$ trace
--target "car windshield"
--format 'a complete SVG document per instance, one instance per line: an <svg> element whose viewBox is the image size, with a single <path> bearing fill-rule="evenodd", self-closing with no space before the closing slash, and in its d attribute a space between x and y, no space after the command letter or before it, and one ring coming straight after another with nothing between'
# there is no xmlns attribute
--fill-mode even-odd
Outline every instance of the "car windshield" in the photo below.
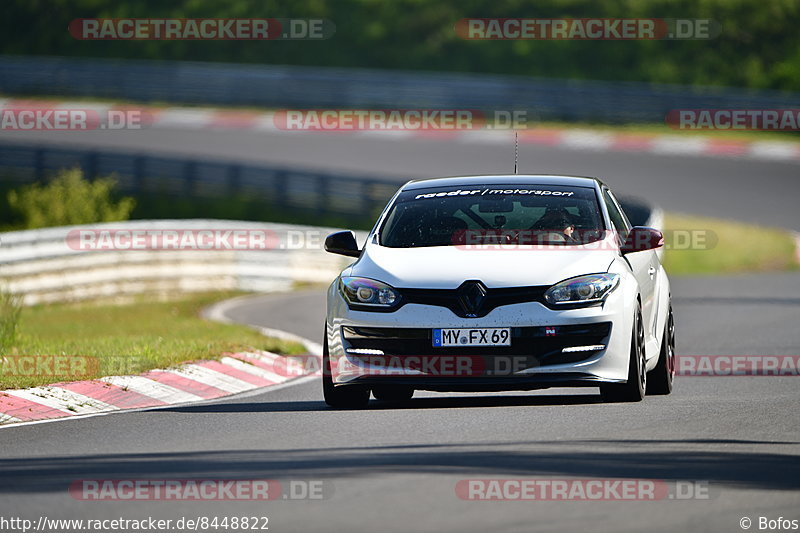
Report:
<svg viewBox="0 0 800 533"><path fill-rule="evenodd" d="M469 245L550 244L570 246L589 243L602 238L603 226L594 188L514 184L485 186L447 187L407 190L398 195L379 232L380 244L387 247L398 248Z"/></svg>

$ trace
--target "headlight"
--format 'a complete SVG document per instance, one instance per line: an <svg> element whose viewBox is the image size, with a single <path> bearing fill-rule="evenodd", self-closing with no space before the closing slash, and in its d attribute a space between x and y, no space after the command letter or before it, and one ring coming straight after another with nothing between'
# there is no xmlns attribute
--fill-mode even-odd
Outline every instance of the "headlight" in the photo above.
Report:
<svg viewBox="0 0 800 533"><path fill-rule="evenodd" d="M387 284L374 280L366 278L352 277L341 277L339 286L340 292L346 301L353 307L365 306L379 308L390 308L395 306L400 300L400 296L397 291Z"/></svg>
<svg viewBox="0 0 800 533"><path fill-rule="evenodd" d="M619 283L619 275L612 273L601 273L580 276L562 281L549 288L544 294L546 301L552 305L584 304L588 305L603 302L607 296Z"/></svg>

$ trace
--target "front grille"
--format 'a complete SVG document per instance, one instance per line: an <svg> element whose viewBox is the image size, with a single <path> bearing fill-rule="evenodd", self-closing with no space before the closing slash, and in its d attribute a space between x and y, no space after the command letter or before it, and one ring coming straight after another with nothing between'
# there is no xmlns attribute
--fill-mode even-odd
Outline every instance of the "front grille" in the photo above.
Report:
<svg viewBox="0 0 800 533"><path fill-rule="evenodd" d="M532 327L511 327L511 345L494 347L432 347L432 330L427 328L342 327L342 334L349 348L379 350L388 356L460 356L481 357L485 359L485 363L495 368L492 359L498 356L513 356L518 361L518 357L524 357L526 368L532 367L581 362L593 357L597 351L562 353L562 349L568 347L607 344L611 329L611 322L591 323L593 324ZM349 355L356 358L361 356ZM364 361L370 360L365 356Z"/></svg>
<svg viewBox="0 0 800 533"><path fill-rule="evenodd" d="M532 286L501 288L486 288L480 281L467 281L457 289L398 289L402 297L403 303L413 303L444 307L449 309L458 316L464 318L475 318L485 316L494 309L501 306L535 301L544 303L544 292L550 287L546 286ZM480 294L477 299L470 298L470 288L480 287Z"/></svg>

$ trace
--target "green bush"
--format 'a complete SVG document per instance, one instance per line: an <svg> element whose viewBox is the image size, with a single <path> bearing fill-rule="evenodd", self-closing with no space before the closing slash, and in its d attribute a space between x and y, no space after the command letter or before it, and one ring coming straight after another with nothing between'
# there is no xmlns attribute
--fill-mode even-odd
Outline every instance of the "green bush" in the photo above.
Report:
<svg viewBox="0 0 800 533"><path fill-rule="evenodd" d="M21 218L21 223L17 225L23 229L30 229L57 226L128 220L135 205L135 199L126 197L116 201L113 197L114 180L111 176L89 181L83 178L83 172L78 168L68 170L63 170L48 184L33 184L9 192L7 198L9 207Z"/></svg>

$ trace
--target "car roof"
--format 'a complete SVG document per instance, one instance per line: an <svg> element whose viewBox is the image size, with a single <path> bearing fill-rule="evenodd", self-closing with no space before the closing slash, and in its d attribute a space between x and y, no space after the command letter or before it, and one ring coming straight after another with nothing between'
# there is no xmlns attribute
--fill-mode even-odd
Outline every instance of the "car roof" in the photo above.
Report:
<svg viewBox="0 0 800 533"><path fill-rule="evenodd" d="M592 177L558 175L518 174L508 175L483 175L442 177L412 180L403 186L401 190L412 190L443 187L458 186L505 185L535 185L558 186L574 186L594 188L604 184L599 179Z"/></svg>

